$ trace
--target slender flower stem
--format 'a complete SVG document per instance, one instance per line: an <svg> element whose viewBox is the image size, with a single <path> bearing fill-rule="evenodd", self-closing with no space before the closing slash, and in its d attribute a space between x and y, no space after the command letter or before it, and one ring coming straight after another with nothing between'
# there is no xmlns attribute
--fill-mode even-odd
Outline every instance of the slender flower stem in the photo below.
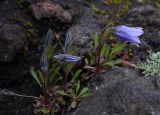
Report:
<svg viewBox="0 0 160 115"><path fill-rule="evenodd" d="M40 98L38 97L25 95L17 94L11 91L4 89L0 91L0 95L6 95L15 96L27 98L31 98L40 100Z"/></svg>
<svg viewBox="0 0 160 115"><path fill-rule="evenodd" d="M114 24L112 23L106 26L105 27L102 31L100 35L99 41L98 45L99 44L96 50L97 50L96 53L97 51L96 58L96 66L97 66L96 70L99 74L100 70L101 56L100 58L101 55L101 51L104 44L104 39L103 41L104 37L108 37L107 36L103 36L103 35L105 32L109 32L110 30L111 29L109 27Z"/></svg>

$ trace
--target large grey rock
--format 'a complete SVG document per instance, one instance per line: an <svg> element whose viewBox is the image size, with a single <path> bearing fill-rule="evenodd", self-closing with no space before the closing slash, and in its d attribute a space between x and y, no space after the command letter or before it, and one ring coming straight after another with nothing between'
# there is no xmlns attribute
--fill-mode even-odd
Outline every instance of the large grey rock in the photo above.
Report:
<svg viewBox="0 0 160 115"><path fill-rule="evenodd" d="M19 52L22 48L24 45L25 40L26 42L26 36L23 29L18 25L12 24L2 24L0 28L0 55L1 53L0 58L0 62L8 62L12 61L17 53L19 53Z"/></svg>
<svg viewBox="0 0 160 115"><path fill-rule="evenodd" d="M84 7L82 7L78 18L76 21L76 24L70 28L69 29L66 34L71 33L72 37L74 40L74 42L77 47L77 54L80 55L84 55L89 52L92 48L93 42L93 37L95 32L96 32L100 33L101 29L99 25L99 22L92 10L92 9Z"/></svg>
<svg viewBox="0 0 160 115"><path fill-rule="evenodd" d="M79 106L71 115L160 115L160 82L160 78L152 77L145 77L139 76L137 72L134 70L122 68L118 68L108 71L107 73L95 76L91 79L90 86L92 90L93 94L92 96L85 99L81 102Z"/></svg>

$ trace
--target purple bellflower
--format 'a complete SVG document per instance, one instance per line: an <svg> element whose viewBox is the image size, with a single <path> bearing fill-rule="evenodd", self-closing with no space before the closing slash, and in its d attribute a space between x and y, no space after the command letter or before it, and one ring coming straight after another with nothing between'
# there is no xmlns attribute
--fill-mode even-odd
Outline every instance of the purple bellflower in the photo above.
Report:
<svg viewBox="0 0 160 115"><path fill-rule="evenodd" d="M132 43L138 44L141 43L139 39L139 36L143 34L144 32L143 33L143 28L139 27L129 27L124 25L119 25L121 26L117 26L115 29L115 35L122 40L125 41Z"/></svg>
<svg viewBox="0 0 160 115"><path fill-rule="evenodd" d="M55 55L54 58L54 59L64 62L76 62L82 59L81 58L81 57L71 55L67 54L57 54L59 55Z"/></svg>

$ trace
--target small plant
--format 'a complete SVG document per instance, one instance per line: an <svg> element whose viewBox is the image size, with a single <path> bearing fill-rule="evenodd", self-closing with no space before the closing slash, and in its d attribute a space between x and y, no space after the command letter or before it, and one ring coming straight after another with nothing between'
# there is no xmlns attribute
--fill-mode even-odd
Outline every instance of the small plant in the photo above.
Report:
<svg viewBox="0 0 160 115"><path fill-rule="evenodd" d="M128 42L136 44L140 43L139 36L143 34L142 28L138 27L130 27L122 25L122 26L113 27L107 26L105 28L100 35L97 33L95 33L94 38L94 47L88 56L84 58L85 60L85 67L82 65L76 66L76 62L83 60L81 57L74 55L76 46L73 44L73 40L70 32L66 37L64 47L60 41L56 42L58 43L53 44L53 39L54 37L53 32L50 28L48 31L44 41L44 48L41 59L41 69L37 70L31 67L31 73L34 78L42 89L42 95L40 95L40 99L36 101L34 112L35 114L46 115L55 115L59 111L61 107L67 106L68 110L75 109L82 98L92 95L88 88L82 85L82 78L86 78L94 73L98 73L105 72L109 68L114 66L114 65L122 63L124 61L120 57L121 52L123 51L126 46L126 42ZM117 42L114 44L108 40L111 38L115 39L114 35L124 42ZM62 47L63 53L59 54L55 53L58 44ZM88 70L87 72L84 68Z"/></svg>
<svg viewBox="0 0 160 115"><path fill-rule="evenodd" d="M153 53L152 51L149 51L149 57L146 61L145 63L139 63L137 67L140 69L142 69L144 74L146 75L144 76L160 76L160 52Z"/></svg>
<svg viewBox="0 0 160 115"><path fill-rule="evenodd" d="M35 107L34 112L35 114L46 115L53 115L57 112L58 112L60 107L69 104L67 103L71 103L71 108L75 108L79 101L81 97L88 96L89 96L90 92L89 92L88 88L82 88L82 91L80 91L80 83L79 78L81 75L82 70L80 69L76 69L75 67L75 63L80 60L81 60L81 57L69 54L72 44L72 39L70 35L67 35L65 42L65 46L63 47L62 45L62 49L64 52L64 54L60 54L54 55L55 53L56 47L59 43L53 44L53 41L52 43L54 37L53 32L51 29L49 29L45 38L44 43L44 50L42 54L41 63L41 69L37 70L33 68L31 68L31 73L34 78L42 89L43 94L40 96L40 100L36 100L36 104L33 106ZM70 101L69 102L65 100L66 98L67 97L68 97Z"/></svg>
<svg viewBox="0 0 160 115"><path fill-rule="evenodd" d="M126 46L127 45L126 42L128 42L136 44L140 43L139 36L143 34L142 28L138 27L131 27L125 26L121 25L123 26L118 26L114 28L112 27L107 27L103 30L101 34L99 35L96 33L95 32L94 39L94 48L90 55L85 59L86 66L84 67L94 73L99 73L104 72L109 68L114 66L115 65L122 63L123 61L122 59L118 58L118 55L120 55ZM107 43L107 40L108 42L110 38L113 38L113 34L114 35L124 41L125 42L118 42L112 45L111 43Z"/></svg>
<svg viewBox="0 0 160 115"><path fill-rule="evenodd" d="M85 87L81 89L80 82L79 80L73 84L72 87L67 88L67 90L66 91L62 90L57 92L60 94L60 95L70 97L71 101L70 107L71 109L75 109L77 106L80 100L85 97L91 96L91 93L87 87Z"/></svg>

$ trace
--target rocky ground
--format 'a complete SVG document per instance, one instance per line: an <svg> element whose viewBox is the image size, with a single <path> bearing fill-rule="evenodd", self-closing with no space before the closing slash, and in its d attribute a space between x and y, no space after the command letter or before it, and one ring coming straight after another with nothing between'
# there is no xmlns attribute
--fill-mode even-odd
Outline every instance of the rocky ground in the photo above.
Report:
<svg viewBox="0 0 160 115"><path fill-rule="evenodd" d="M40 89L30 74L30 67L39 67L39 62L41 54L41 44L43 44L43 36L49 28L54 29L55 35L64 38L65 34L71 32L74 39L76 39L78 54L83 55L90 51L92 47L93 37L94 32L100 32L105 25L111 20L115 22L115 24L126 24L134 26L142 26L144 29L144 34L141 39L142 43L139 48L135 48L133 59L132 61L136 63L135 60L142 61L146 59L147 55L147 51L150 47L155 51L160 51L160 10L153 1L146 3L132 1L132 4L126 13L119 15L118 18L115 16L118 8L120 10L122 6L104 4L104 0L56 0L52 1L42 0L0 0L0 67L0 115L33 115L33 107L34 99L29 97L19 96L22 95L39 96L40 92ZM145 77L136 70L124 68L115 68L102 75L93 76L89 82L89 86L93 93L93 95L83 100L77 109L68 115L160 115L160 79L157 77ZM93 4L97 7L109 11L104 15L95 13L91 7ZM21 94L18 96L12 94Z"/></svg>

